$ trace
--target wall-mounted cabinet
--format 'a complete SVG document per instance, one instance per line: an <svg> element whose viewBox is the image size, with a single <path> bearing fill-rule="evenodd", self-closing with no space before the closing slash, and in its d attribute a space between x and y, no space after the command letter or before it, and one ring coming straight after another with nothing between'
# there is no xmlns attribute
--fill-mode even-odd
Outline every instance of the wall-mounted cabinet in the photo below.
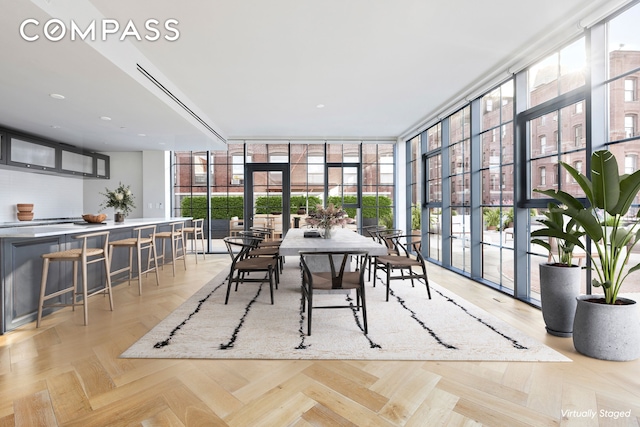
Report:
<svg viewBox="0 0 640 427"><path fill-rule="evenodd" d="M56 148L54 145L45 143L38 143L27 141L14 137L10 137L8 147L8 155L7 164L17 166L22 166L27 168L43 170L56 170Z"/></svg>
<svg viewBox="0 0 640 427"><path fill-rule="evenodd" d="M80 149L63 144L59 144L25 136L8 133L0 134L2 138L2 148L0 162L6 165L51 173L56 173L86 177L109 179L109 157L102 154L84 152Z"/></svg>
<svg viewBox="0 0 640 427"><path fill-rule="evenodd" d="M63 173L67 173L75 175L90 176L95 176L96 174L94 157L88 154L84 154L79 152L71 151L67 149L61 149L61 170Z"/></svg>
<svg viewBox="0 0 640 427"><path fill-rule="evenodd" d="M7 138L5 133L1 132L0 133L0 164L6 164L6 150Z"/></svg>
<svg viewBox="0 0 640 427"><path fill-rule="evenodd" d="M109 156L95 153L97 154L93 154L96 162L96 176L99 178L109 179L110 175L110 160Z"/></svg>

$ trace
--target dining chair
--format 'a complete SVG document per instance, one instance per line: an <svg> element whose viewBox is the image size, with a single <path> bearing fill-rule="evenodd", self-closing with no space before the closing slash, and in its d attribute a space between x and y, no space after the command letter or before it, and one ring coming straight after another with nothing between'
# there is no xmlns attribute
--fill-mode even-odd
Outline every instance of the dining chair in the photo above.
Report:
<svg viewBox="0 0 640 427"><path fill-rule="evenodd" d="M365 251L328 251L324 252L300 252L300 262L302 270L302 313L308 309L307 324L307 335L311 336L312 315L313 309L338 308L353 308L353 302L346 305L314 306L314 295L321 291L356 290L356 307L358 311L362 306L362 313L364 333L368 335L368 329L364 280L364 265L369 254ZM314 257L314 265L326 265L326 271L311 271L309 265L310 257ZM350 271L351 260L357 260L357 265L355 271Z"/></svg>
<svg viewBox="0 0 640 427"><path fill-rule="evenodd" d="M250 251L256 249L257 239L249 236L242 236L238 237L227 237L223 239L232 260L228 277L228 282L225 300L226 305L229 299L232 284L235 280L235 291L237 291L240 283L249 282L269 282L271 305L274 301L273 292L275 271L277 270L278 258L263 256L251 256ZM254 273L252 277L249 276Z"/></svg>
<svg viewBox="0 0 640 427"><path fill-rule="evenodd" d="M377 280L377 269L380 269L386 273L386 301L389 301L390 283L393 280L401 280L410 279L413 287L415 279L422 279L425 284L429 300L431 296L425 261L421 252L421 242L420 238L414 235L395 235L389 239L397 253L396 255L392 254L377 257L374 266L374 287ZM394 271L399 271L400 275L392 275Z"/></svg>

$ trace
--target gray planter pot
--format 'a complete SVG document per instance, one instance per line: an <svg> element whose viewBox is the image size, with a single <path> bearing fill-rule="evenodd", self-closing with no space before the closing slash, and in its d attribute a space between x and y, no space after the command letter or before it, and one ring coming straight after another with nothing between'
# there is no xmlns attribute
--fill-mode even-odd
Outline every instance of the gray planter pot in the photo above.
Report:
<svg viewBox="0 0 640 427"><path fill-rule="evenodd" d="M567 267L550 264L539 264L540 282L541 306L543 318L545 322L547 332L552 335L562 337L571 337L573 332L573 326L577 302L576 299L580 293L581 268L578 266Z"/></svg>
<svg viewBox="0 0 640 427"><path fill-rule="evenodd" d="M578 352L593 358L616 361L628 361L640 358L640 305L632 300L618 297L618 301L628 303L624 305L613 305L597 303L587 301L599 297L591 295L582 295L577 298L577 305L575 318L573 339L575 348Z"/></svg>

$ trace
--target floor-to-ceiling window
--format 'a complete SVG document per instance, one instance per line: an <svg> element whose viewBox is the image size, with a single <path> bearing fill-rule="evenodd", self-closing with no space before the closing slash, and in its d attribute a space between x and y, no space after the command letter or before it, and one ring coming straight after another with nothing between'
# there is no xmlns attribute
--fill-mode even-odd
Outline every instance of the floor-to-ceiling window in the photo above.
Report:
<svg viewBox="0 0 640 427"><path fill-rule="evenodd" d="M295 220L299 210L312 211L319 204L333 203L343 205L354 220L353 228L368 224L382 224L390 228L394 227L395 193L395 144L378 142L350 142L253 141L238 143L229 143L227 151L199 152L174 152L172 164L174 181L173 190L173 214L206 218L206 235L210 236L209 251L221 251L225 249L220 239L233 233L238 225L244 227L244 222L265 216L276 224L279 216L286 217L281 210L288 207L291 223L283 229L304 225ZM252 205L247 212L245 183L250 177L252 184L251 193ZM287 165L290 178L289 188L284 188L282 165ZM264 170L269 164L278 171ZM251 177L246 176L247 171L253 171ZM283 200L288 200L288 206L284 206Z"/></svg>
<svg viewBox="0 0 640 427"><path fill-rule="evenodd" d="M480 169L482 198L483 226L481 241L482 278L513 291L514 275L514 175L514 81L511 79L483 96L480 103L480 132L481 154Z"/></svg>
<svg viewBox="0 0 640 427"><path fill-rule="evenodd" d="M585 174L589 173L590 152L607 147L616 155L621 173L637 171L640 152L640 35L636 27L640 16L640 4L635 2L601 21L593 23L563 44L557 44L531 65L517 69L513 76L489 87L477 97L459 100L454 113L439 113L437 121L429 123L419 135L430 140L434 134L441 134L444 144L422 145L425 210L429 208L430 218L444 218L439 227L422 223L422 231L430 240L428 251L429 259L533 303L539 300L538 264L547 261L548 255L541 247L529 245L529 232L542 225L538 221L551 201L533 189L557 189L584 198L579 186L560 164L565 162ZM410 171L414 164L417 135L410 135L407 141L407 165ZM640 200L636 200L627 221L637 221L636 213L640 208ZM583 279L583 292L600 292ZM410 192L414 191L413 174L408 175ZM414 205L413 195L407 201L408 210ZM436 230L444 230L441 239Z"/></svg>
<svg viewBox="0 0 640 427"><path fill-rule="evenodd" d="M426 255L431 260L441 263L443 259L442 256L442 247L443 243L442 234L442 212L443 192L442 188L443 184L442 165L442 135L441 124L439 123L426 130L423 137L426 137L426 152L423 156L424 184L424 202L427 212L428 222L423 225L423 231L426 227L428 241L426 247L427 252Z"/></svg>
<svg viewBox="0 0 640 427"><path fill-rule="evenodd" d="M470 246L471 220L470 221L471 181L470 113L470 107L467 106L452 115L449 120L449 132L450 190L450 204L451 208L450 227L450 234L451 266L465 272L470 272L471 267Z"/></svg>

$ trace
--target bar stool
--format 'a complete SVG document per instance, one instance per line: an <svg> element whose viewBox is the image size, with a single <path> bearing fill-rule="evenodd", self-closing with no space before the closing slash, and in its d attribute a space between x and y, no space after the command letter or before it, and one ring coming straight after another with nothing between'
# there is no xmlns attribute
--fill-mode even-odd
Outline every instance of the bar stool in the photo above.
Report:
<svg viewBox="0 0 640 427"><path fill-rule="evenodd" d="M156 225L151 225L134 228L133 231L137 233L136 237L113 241L109 242L109 255L110 265L113 260L113 254L114 248L129 248L129 262L128 266L122 268L114 271L109 270L111 276L127 271L129 272L128 282L132 281L133 265L133 250L136 249L137 257L137 274L139 289L139 295L142 295L142 275L150 272L155 271L157 285L159 286L159 273L157 267L157 256L155 244L156 229ZM145 270L142 269L142 250L148 250L147 265ZM153 259L153 267L150 265Z"/></svg>
<svg viewBox="0 0 640 427"><path fill-rule="evenodd" d="M165 242L169 239L171 247L173 275L175 278L175 267L177 259L183 259L185 271L187 267L186 262L184 242L184 221L179 221L168 224L171 226L171 231L159 232L155 234L156 239L161 239L162 242L160 246L162 249L162 254L157 256L157 259L163 259L163 266L166 262L166 257ZM178 256L178 251L182 250L182 255ZM177 248L179 244L181 248Z"/></svg>
<svg viewBox="0 0 640 427"><path fill-rule="evenodd" d="M49 304L45 307L64 306L72 306L74 311L76 305L84 305L84 325L88 325L88 307L87 303L88 297L101 293L108 294L111 312L113 309L113 302L109 269L109 257L108 253L109 231L104 231L75 236L73 238L82 239L82 248L65 250L41 255L43 259L43 268L40 293L36 328L40 326L45 301L56 297L66 293L72 293L73 299L71 303L59 303ZM52 261L69 261L73 262L73 276L72 285L49 294L46 294L46 286L49 266ZM88 292L87 273L87 265L101 261L105 262L104 263L106 278L105 286L89 294ZM88 247L88 238L104 236L104 244L102 248ZM77 289L77 277L78 263L81 263L82 285L82 289L79 293ZM82 302L77 302L77 295L82 295Z"/></svg>
<svg viewBox="0 0 640 427"><path fill-rule="evenodd" d="M203 260L205 259L205 241L203 229L204 219L192 219L192 226L183 228L184 235L187 239L189 235L193 235L193 239L191 245L191 252L195 254L196 264L198 263L197 242L200 241L202 250Z"/></svg>

